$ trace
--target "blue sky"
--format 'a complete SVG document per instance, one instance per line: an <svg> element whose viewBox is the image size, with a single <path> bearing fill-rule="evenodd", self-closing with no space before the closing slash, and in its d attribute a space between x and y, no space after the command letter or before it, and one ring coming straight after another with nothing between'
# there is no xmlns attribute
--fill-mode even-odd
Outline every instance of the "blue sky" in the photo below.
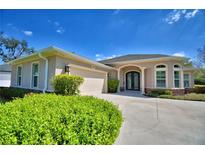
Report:
<svg viewBox="0 0 205 154"><path fill-rule="evenodd" d="M126 54L134 53L138 54L142 53L145 54L154 53L176 55L184 55L191 58L195 58L197 48L202 47L205 43L205 10L0 10L0 31L4 31L5 34L20 39L24 39L28 41L30 46L32 46L37 49L45 48L51 45L59 47L69 51L73 51L78 54L94 60L99 60Z"/></svg>

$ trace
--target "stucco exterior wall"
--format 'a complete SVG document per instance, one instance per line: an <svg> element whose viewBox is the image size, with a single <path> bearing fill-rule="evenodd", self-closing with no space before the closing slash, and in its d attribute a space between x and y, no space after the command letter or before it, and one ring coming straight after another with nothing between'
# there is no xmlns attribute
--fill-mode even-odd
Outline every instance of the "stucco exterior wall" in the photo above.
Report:
<svg viewBox="0 0 205 154"><path fill-rule="evenodd" d="M174 69L173 68L174 64L180 64L180 61L174 60L168 60L166 61L158 61L148 62L144 62L136 63L138 62L132 63L123 64L113 65L113 66L118 69L118 68L122 67L120 70L120 87L125 86L125 80L123 77L126 71L136 70L141 72L140 66L141 67L145 67L145 88L156 88L155 85L155 66L161 64L165 64L167 67L167 87L165 88L174 88L173 73ZM193 73L189 71L190 72L191 80L191 87L193 87L194 86ZM137 65L135 66L131 66L123 67L123 65ZM117 77L116 78L117 80Z"/></svg>
<svg viewBox="0 0 205 154"><path fill-rule="evenodd" d="M12 65L11 82L11 86L13 87L17 87L17 68L18 66L22 66L22 86L19 87L39 90L43 90L44 86L45 76L45 62L44 60L39 58L32 61L27 62L23 62L19 64ZM37 63L39 63L39 77L38 88L32 88L31 84L32 80L32 65L34 62ZM55 63L55 57L48 57L48 77L49 79L54 75L55 67L53 67ZM50 83L50 80L48 80L48 90L52 90Z"/></svg>
<svg viewBox="0 0 205 154"><path fill-rule="evenodd" d="M77 61L75 61L71 59L60 57L57 56L56 59L56 68L55 73L56 75L60 74L65 73L65 69L64 71L65 65L71 65L70 68L70 74L76 75L84 77L85 80L83 85L80 87L80 91L84 92L87 91L89 92L94 91L99 92L101 86L102 88L101 92L107 92L107 73L95 71L96 70L88 70L93 68L93 66L88 64ZM81 67L83 68L79 68L72 67L72 65L75 65ZM95 67L95 69L100 71L104 71L105 70L101 69ZM82 69L84 68L88 68L86 69Z"/></svg>

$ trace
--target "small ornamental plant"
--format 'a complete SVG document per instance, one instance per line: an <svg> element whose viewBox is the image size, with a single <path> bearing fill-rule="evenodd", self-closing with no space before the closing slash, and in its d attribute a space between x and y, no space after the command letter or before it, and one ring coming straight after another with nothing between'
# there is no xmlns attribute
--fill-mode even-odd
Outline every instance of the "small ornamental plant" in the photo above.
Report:
<svg viewBox="0 0 205 154"><path fill-rule="evenodd" d="M67 95L75 95L79 93L80 92L79 90L79 86L83 83L84 79L82 77L73 75L63 74L59 74L61 75L56 75L52 80L51 82L53 87L56 94Z"/></svg>

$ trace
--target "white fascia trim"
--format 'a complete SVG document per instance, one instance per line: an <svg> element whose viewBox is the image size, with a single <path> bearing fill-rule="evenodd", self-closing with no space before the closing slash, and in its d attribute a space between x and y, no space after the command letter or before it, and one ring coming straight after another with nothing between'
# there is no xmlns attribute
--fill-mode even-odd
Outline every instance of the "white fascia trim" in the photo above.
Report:
<svg viewBox="0 0 205 154"><path fill-rule="evenodd" d="M72 69L72 67L75 68L86 70L98 72L107 74L108 72L100 70L98 70L94 68L90 68L77 65L72 64L68 64L68 67L69 65Z"/></svg>
<svg viewBox="0 0 205 154"><path fill-rule="evenodd" d="M48 83L48 59L44 57L43 57L41 53L37 54L39 55L39 57L43 59L44 61L45 59L45 71L44 78L45 76L44 81L44 86L43 93L45 93L47 89Z"/></svg>
<svg viewBox="0 0 205 154"><path fill-rule="evenodd" d="M155 61L170 60L182 60L182 58L180 57L162 57L160 58L154 58L146 59L134 60L130 60L118 62L109 62L111 63L108 62L107 64L122 64L127 63L125 64L129 63L142 62L150 62Z"/></svg>
<svg viewBox="0 0 205 154"><path fill-rule="evenodd" d="M89 59L78 55L77 54L73 54L72 52L67 51L63 49L61 49L57 47L52 46L51 48L57 51L58 52L66 54L70 56L76 57L75 58L89 63L94 64L97 66L109 69L113 69L115 68L106 65L102 63L95 61Z"/></svg>

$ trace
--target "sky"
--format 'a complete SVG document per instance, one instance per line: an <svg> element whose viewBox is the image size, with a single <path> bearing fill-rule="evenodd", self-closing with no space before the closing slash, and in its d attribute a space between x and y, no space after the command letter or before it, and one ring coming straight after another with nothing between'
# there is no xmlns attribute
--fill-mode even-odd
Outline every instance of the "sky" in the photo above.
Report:
<svg viewBox="0 0 205 154"><path fill-rule="evenodd" d="M21 39L26 39L30 47L33 47L37 50L51 46L55 46L70 51L74 52L79 55L95 60L100 60L128 54L166 54L180 56L185 56L194 59L197 53L197 49L205 45L205 10L0 10L0 31L3 31L6 36Z"/></svg>

